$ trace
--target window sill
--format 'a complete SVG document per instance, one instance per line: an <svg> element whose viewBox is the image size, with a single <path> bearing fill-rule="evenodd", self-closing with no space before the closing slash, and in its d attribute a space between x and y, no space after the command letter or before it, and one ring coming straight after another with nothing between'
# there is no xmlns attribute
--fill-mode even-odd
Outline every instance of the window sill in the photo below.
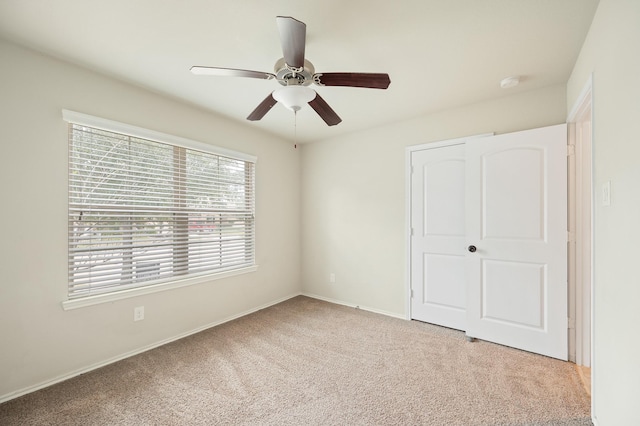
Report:
<svg viewBox="0 0 640 426"><path fill-rule="evenodd" d="M254 272L258 269L258 264L249 267L213 274L194 277L137 288L112 293L90 296L76 299L68 300L62 302L62 308L66 311L80 308L144 295L178 288L243 274Z"/></svg>

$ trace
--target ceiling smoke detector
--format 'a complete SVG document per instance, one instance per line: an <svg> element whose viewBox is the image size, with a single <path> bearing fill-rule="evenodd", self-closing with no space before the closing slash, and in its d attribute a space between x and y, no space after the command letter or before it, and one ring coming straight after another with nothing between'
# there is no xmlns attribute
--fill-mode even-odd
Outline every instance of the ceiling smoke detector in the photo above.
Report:
<svg viewBox="0 0 640 426"><path fill-rule="evenodd" d="M518 76L512 76L504 78L500 82L500 87L504 89L512 88L513 87L517 86L520 82L520 77Z"/></svg>

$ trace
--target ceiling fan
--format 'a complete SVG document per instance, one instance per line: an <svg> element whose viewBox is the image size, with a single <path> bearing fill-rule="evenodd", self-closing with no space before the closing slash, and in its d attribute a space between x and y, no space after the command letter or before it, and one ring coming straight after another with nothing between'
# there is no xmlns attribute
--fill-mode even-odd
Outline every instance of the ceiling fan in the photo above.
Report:
<svg viewBox="0 0 640 426"><path fill-rule="evenodd" d="M343 121L320 95L308 86L312 83L319 86L341 86L382 89L387 89L390 83L389 75L384 73L351 73L345 72L315 73L315 69L312 63L305 59L306 24L291 17L279 16L276 19L284 57L275 62L274 73L237 69L215 67L197 66L191 67L191 72L198 75L228 76L253 78L278 81L283 87L275 90L265 98L247 118L250 122L260 120L275 105L280 102L286 107L296 112L307 102L330 127Z"/></svg>

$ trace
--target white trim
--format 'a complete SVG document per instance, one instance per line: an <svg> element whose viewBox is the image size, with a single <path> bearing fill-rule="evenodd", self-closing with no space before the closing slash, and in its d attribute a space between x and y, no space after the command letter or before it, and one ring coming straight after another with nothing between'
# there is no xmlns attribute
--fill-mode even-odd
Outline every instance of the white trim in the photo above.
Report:
<svg viewBox="0 0 640 426"><path fill-rule="evenodd" d="M570 143L576 144L576 149L575 170L574 175L569 177L575 180L575 185L574 190L577 192L583 185L589 185L591 193L591 209L590 213L591 221L590 231L591 235L586 239L589 241L581 241L581 229L573 229L577 239L576 250L573 257L584 251L584 247L592 246L594 205L595 198L593 192L593 162L592 147L593 131L590 136L591 144L589 147L578 146L576 138L575 125L580 119L581 122L586 112L590 109L591 113L590 119L593 129L592 88L592 75L590 75L586 83L568 115L567 122L572 125L573 129L570 135ZM576 362L582 366L582 334L578 332L581 327L582 318L578 314L576 326ZM580 305L582 301L579 298L582 293L579 288L575 288L574 294L578 299L572 301L575 304L577 313L580 313ZM591 182L582 182L582 170L586 167L590 169ZM580 213L577 209L581 206L576 205L576 209L573 216L574 225L580 226ZM589 150L591 161L585 164L584 157L585 148ZM581 263L580 259L574 258L575 267L579 267ZM589 281L593 290L593 270L591 274ZM593 250L591 250L591 264L593 269ZM577 202L580 194L575 193L576 199L573 201ZM577 287L575 275L572 280ZM574 274L580 275L574 270Z"/></svg>
<svg viewBox="0 0 640 426"><path fill-rule="evenodd" d="M411 178L412 172L411 157L413 152L450 146L464 144L470 139L492 136L496 133L492 132L445 140L409 146L405 148L405 253L406 257L405 266L405 314L404 318L408 320L412 320L411 309L411 292L412 288L411 283L411 263L412 259L411 244L412 229L411 224Z"/></svg>
<svg viewBox="0 0 640 426"><path fill-rule="evenodd" d="M493 132L491 133L478 134L464 137L456 138L445 140L437 141L415 145L407 146L405 149L406 152L422 151L421 150L438 148L452 145L456 145L463 144L469 139L492 136L495 134Z"/></svg>
<svg viewBox="0 0 640 426"><path fill-rule="evenodd" d="M413 150L406 149L405 154L405 254L406 258L405 265L405 320L411 320L411 301L412 297L411 280L411 239L412 235L411 216L411 211L412 207L411 202L411 176L413 171L412 168L411 159Z"/></svg>
<svg viewBox="0 0 640 426"><path fill-rule="evenodd" d="M590 120L591 124L590 135L590 145L585 147L577 147L581 158L576 158L576 182L583 186L589 184L591 194L589 235L582 237L582 233L576 234L578 238L574 262L579 266L582 262L577 259L577 252L584 253L586 247L590 249L590 297L588 309L590 310L590 343L591 387L591 415L594 425L598 424L595 414L595 409L597 372L595 368L595 355L594 351L595 345L595 307L594 303L595 297L595 279L594 270L595 264L594 260L595 246L594 210L596 199L594 192L595 187L594 182L594 120L593 73L591 73L576 100L567 118L567 122L573 124L584 118L585 113L590 110ZM582 315L578 315L576 331L576 362L581 363L583 359L582 352L584 344L582 339L583 333ZM584 306L584 300L583 292L578 289L573 293L577 296L573 303ZM580 181L582 174L581 170L587 166L590 170L590 182L584 182ZM590 162L585 162L583 153L585 149L590 151Z"/></svg>
<svg viewBox="0 0 640 426"><path fill-rule="evenodd" d="M590 74L583 88L577 98L572 108L567 117L567 122L574 122L581 113L580 110L584 108L584 103L589 97L589 102L592 103L593 74Z"/></svg>
<svg viewBox="0 0 640 426"><path fill-rule="evenodd" d="M63 109L62 114L63 120L72 123L91 127L103 130L121 133L140 138L154 141L213 153L230 158L256 163L258 158L252 155L224 148L193 140L135 126L86 114Z"/></svg>
<svg viewBox="0 0 640 426"><path fill-rule="evenodd" d="M576 363L577 352L576 349L577 342L576 333L576 275L576 220L576 192L578 179L576 166L577 162L575 153L576 141L576 128L575 123L568 123L567 148L567 240L567 272L568 294L567 306L568 324L568 361Z"/></svg>
<svg viewBox="0 0 640 426"><path fill-rule="evenodd" d="M204 275L178 280L174 279L173 281L135 288L114 292L63 301L62 306L65 311L129 298L178 288L193 285L257 271L259 265L255 265L248 267L211 274Z"/></svg>
<svg viewBox="0 0 640 426"><path fill-rule="evenodd" d="M331 303L363 310L370 312L400 319L406 319L404 315L399 314L360 305L357 305L339 300L325 297L318 295L312 293L302 292L301 295Z"/></svg>
<svg viewBox="0 0 640 426"><path fill-rule="evenodd" d="M54 378L26 388L0 396L0 403L2 403L21 396L53 385L83 374L136 355L172 342L208 329L242 317L283 302L292 298L300 295L300 293L295 293L237 314L208 324L157 342L142 347L108 359L73 371Z"/></svg>

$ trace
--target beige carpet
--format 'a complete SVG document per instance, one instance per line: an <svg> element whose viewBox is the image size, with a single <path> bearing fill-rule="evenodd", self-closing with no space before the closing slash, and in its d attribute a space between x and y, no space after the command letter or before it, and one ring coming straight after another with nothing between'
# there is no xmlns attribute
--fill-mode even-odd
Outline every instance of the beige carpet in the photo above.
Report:
<svg viewBox="0 0 640 426"><path fill-rule="evenodd" d="M463 333L413 321L405 321L303 297L297 297L278 305L0 405L0 424L7 425L462 425L590 425L589 399L572 364L480 341L468 343Z"/></svg>

